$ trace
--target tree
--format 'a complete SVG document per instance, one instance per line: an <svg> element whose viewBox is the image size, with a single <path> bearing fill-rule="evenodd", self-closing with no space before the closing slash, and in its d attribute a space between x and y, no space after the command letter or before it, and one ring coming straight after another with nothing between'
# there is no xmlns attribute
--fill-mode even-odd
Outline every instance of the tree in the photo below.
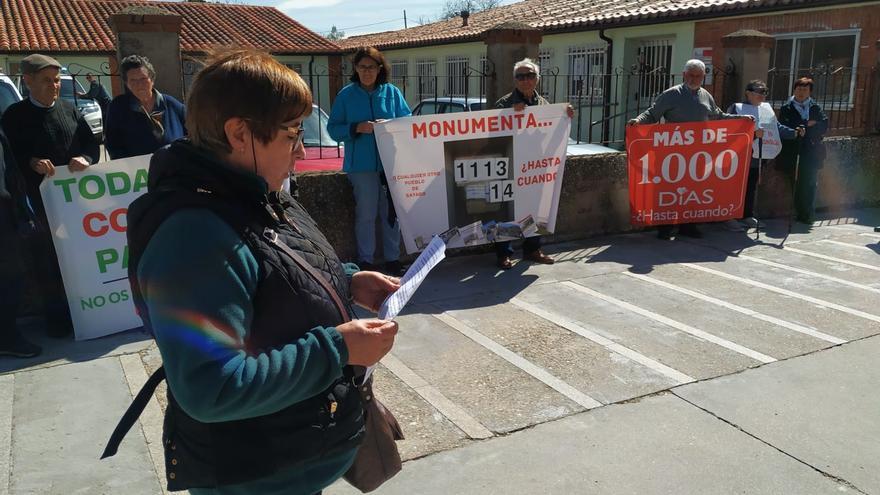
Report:
<svg viewBox="0 0 880 495"><path fill-rule="evenodd" d="M459 16L461 12L465 10L472 14L481 11L497 7L500 5L500 0L447 0L444 5L440 14L440 20L447 19Z"/></svg>
<svg viewBox="0 0 880 495"><path fill-rule="evenodd" d="M331 29L328 35L326 36L328 40L334 41L339 40L345 37L345 31L339 31L335 25L332 25Z"/></svg>

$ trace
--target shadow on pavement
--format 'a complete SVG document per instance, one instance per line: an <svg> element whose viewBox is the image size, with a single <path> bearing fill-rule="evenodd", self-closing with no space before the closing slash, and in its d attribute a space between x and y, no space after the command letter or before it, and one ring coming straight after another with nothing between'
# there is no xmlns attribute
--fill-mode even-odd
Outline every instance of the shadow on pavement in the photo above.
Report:
<svg viewBox="0 0 880 495"><path fill-rule="evenodd" d="M42 317L26 317L18 320L18 329L27 339L43 348L42 354L33 358L0 357L0 374L24 370L31 368L41 368L63 363L88 361L106 356L137 352L146 348L151 344L153 338L141 328L134 329L91 340L74 341L72 336L64 338L51 338L46 335Z"/></svg>

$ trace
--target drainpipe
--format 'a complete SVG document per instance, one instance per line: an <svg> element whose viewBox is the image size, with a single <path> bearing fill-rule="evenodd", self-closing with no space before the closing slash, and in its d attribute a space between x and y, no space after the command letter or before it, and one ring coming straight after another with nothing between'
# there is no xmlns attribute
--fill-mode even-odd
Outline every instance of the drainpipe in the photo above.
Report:
<svg viewBox="0 0 880 495"><path fill-rule="evenodd" d="M313 79L314 75L314 71L313 71L315 59L315 55L311 55L310 58L308 65L309 69L309 86L314 89L314 84L313 86L314 81Z"/></svg>
<svg viewBox="0 0 880 495"><path fill-rule="evenodd" d="M600 29L598 37L607 43L604 89L603 94L603 120L602 141L608 143L610 132L610 120L607 119L610 114L611 89L612 77L611 73L613 64L613 40L605 35L605 29Z"/></svg>

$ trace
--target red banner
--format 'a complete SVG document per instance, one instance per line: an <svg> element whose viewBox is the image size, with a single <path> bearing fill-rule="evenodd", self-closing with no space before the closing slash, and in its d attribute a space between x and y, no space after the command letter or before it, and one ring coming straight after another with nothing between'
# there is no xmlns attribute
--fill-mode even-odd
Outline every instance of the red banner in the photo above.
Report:
<svg viewBox="0 0 880 495"><path fill-rule="evenodd" d="M703 122L628 126L626 130L631 218L631 225L642 226L723 221L742 217L747 176L751 158L754 123L748 119L729 119Z"/></svg>

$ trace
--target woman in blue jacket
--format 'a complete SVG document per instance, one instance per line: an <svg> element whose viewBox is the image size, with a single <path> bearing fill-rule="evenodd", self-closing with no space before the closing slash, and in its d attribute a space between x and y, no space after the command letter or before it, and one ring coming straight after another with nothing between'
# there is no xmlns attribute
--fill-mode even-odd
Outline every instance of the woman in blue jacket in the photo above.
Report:
<svg viewBox="0 0 880 495"><path fill-rule="evenodd" d="M390 198L382 164L373 132L373 124L389 119L410 116L411 112L400 90L388 82L388 65L383 54L373 47L365 47L357 50L353 58L354 71L350 83L339 92L333 105L328 124L328 131L332 138L344 142L345 152L343 167L352 185L356 202L355 217L355 234L358 252L358 265L363 269L370 269L374 265L375 235L375 225L377 213L381 221L383 253L386 264L386 271L393 275L401 275L402 267L399 261L400 247L400 231Z"/></svg>
<svg viewBox="0 0 880 495"><path fill-rule="evenodd" d="M117 159L153 153L158 149L186 135L185 121L186 113L184 105L172 96L159 92L154 87L155 71L148 58L137 55L131 55L123 59L120 69L127 92L114 98L108 107L105 129L105 145L112 159Z"/></svg>
<svg viewBox="0 0 880 495"><path fill-rule="evenodd" d="M810 225L814 220L818 170L823 167L826 152L823 140L828 128L828 118L819 105L811 98L814 82L810 77L802 77L794 82L792 97L779 109L779 123L792 128L800 128L801 139L783 142L783 149L777 161L782 164L794 183L794 204L797 222Z"/></svg>

